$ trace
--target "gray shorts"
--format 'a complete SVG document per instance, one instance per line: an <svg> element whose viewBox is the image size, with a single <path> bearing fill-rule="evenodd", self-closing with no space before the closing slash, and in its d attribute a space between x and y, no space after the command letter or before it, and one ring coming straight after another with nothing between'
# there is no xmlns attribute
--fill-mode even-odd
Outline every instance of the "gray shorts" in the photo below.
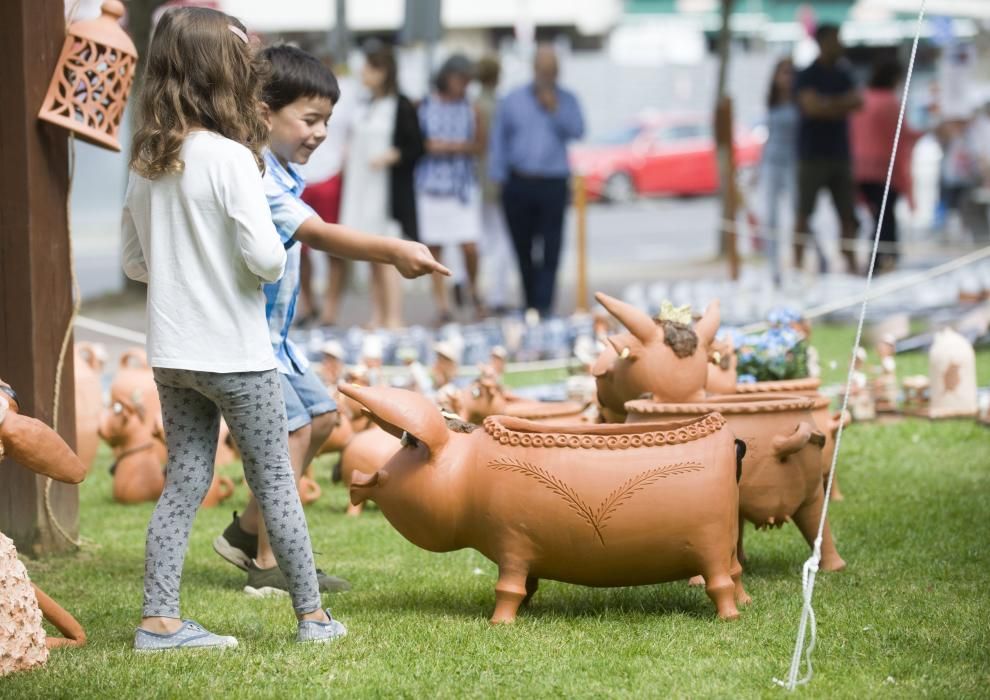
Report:
<svg viewBox="0 0 990 700"><path fill-rule="evenodd" d="M798 216L806 219L811 217L814 212L819 191L824 188L829 190L840 220L847 224L855 224L854 199L854 191L851 162L847 159L809 159L798 161Z"/></svg>

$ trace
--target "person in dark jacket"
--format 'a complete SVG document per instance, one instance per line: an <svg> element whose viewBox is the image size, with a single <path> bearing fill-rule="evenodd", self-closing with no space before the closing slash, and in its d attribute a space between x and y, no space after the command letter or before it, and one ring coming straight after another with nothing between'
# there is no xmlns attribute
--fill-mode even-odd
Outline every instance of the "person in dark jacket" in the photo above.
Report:
<svg viewBox="0 0 990 700"><path fill-rule="evenodd" d="M361 78L370 98L355 110L345 170L340 223L367 231L419 240L414 185L414 171L416 163L424 153L424 145L415 107L406 97L398 93L396 60L391 47L378 42L367 44ZM374 327L398 328L402 326L401 297L398 276L388 266L372 264L372 293L373 309L370 325Z"/></svg>

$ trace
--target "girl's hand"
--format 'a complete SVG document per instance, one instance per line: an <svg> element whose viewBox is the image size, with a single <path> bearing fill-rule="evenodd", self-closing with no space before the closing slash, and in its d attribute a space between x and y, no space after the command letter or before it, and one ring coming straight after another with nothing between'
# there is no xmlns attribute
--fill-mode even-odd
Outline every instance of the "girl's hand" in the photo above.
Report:
<svg viewBox="0 0 990 700"><path fill-rule="evenodd" d="M398 162L400 158L400 152L394 146L378 156L370 160L370 165L373 169L378 170L388 167L390 167Z"/></svg>
<svg viewBox="0 0 990 700"><path fill-rule="evenodd" d="M434 258L430 252L428 247L422 243L404 240L396 240L391 262L403 277L411 279L424 275L434 273L450 276L451 272Z"/></svg>

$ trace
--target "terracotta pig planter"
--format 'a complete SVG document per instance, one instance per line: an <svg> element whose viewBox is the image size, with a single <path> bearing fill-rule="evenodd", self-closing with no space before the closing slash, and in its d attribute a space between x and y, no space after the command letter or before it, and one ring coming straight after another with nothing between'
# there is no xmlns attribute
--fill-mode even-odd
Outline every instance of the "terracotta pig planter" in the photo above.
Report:
<svg viewBox="0 0 990 700"><path fill-rule="evenodd" d="M499 566L493 623L514 621L519 606L535 592L540 577L589 586L645 585L676 580L700 573L707 578L707 592L722 619L737 618L736 595L744 602L735 552L738 524L737 454L735 441L718 413L660 425L549 426L504 416L489 416L482 429L459 421L447 422L422 395L397 389L343 386L341 391L364 404L387 431L402 438L401 446L384 467L370 475L354 473L351 483L351 502L376 501L390 523L411 542L427 550L441 552L473 547Z"/></svg>
<svg viewBox="0 0 990 700"><path fill-rule="evenodd" d="M738 359L731 340L714 340L709 351L709 362L705 387L706 393L715 395L730 394L736 392Z"/></svg>
<svg viewBox="0 0 990 700"><path fill-rule="evenodd" d="M629 332L607 338L610 345L600 355L592 369L597 382L599 402L605 422L623 422L625 418L625 402L648 395L658 401L686 402L702 399L707 378L709 349L720 324L719 302L715 300L709 305L703 317L693 324L693 328L669 321L659 322L637 308L599 292L595 297Z"/></svg>
<svg viewBox="0 0 990 700"><path fill-rule="evenodd" d="M816 377L797 379L735 384L735 393L748 396L766 396L782 394L808 396L815 399L813 414L816 424L825 437L825 444L822 450L822 465L823 483L827 483L835 450L835 437L843 418L839 412L832 412L830 408L831 401L819 392L820 379ZM837 475L832 484L831 501L843 501L844 497L840 490ZM845 420L847 425L850 418L847 414Z"/></svg>
<svg viewBox="0 0 990 700"><path fill-rule="evenodd" d="M100 440L98 430L103 403L100 377L103 367L103 353L94 343L75 343L74 374L75 390L76 445L78 457L89 471L98 450Z"/></svg>
<svg viewBox="0 0 990 700"><path fill-rule="evenodd" d="M124 400L135 407L139 418L152 432L162 421L161 405L152 369L148 364L145 351L137 347L129 349L122 354L118 370L111 384L111 401ZM153 448L163 465L167 458L165 443L154 443Z"/></svg>
<svg viewBox="0 0 990 700"><path fill-rule="evenodd" d="M811 397L789 396L747 396L729 395L709 398L702 402L682 404L666 404L644 400L631 401L626 406L630 423L689 419L715 410L725 417L730 431L746 445L739 483L739 559L744 560L742 520L748 520L760 528L781 526L792 519L809 544L813 546L824 502L824 491L821 476L821 451L825 442L824 436L816 427L812 412L816 402ZM832 571L843 569L845 564L836 551L827 521L823 533L821 570Z"/></svg>

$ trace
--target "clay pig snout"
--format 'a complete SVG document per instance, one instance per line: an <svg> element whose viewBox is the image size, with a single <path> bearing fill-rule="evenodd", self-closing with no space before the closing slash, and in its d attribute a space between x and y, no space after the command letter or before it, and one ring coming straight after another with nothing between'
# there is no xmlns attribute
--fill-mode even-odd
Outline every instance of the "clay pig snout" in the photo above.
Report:
<svg viewBox="0 0 990 700"><path fill-rule="evenodd" d="M371 491L376 488L384 486L387 482L389 477L388 471L384 467L370 475L356 470L352 475L350 489L350 500L353 505L360 505L366 501L371 495Z"/></svg>

